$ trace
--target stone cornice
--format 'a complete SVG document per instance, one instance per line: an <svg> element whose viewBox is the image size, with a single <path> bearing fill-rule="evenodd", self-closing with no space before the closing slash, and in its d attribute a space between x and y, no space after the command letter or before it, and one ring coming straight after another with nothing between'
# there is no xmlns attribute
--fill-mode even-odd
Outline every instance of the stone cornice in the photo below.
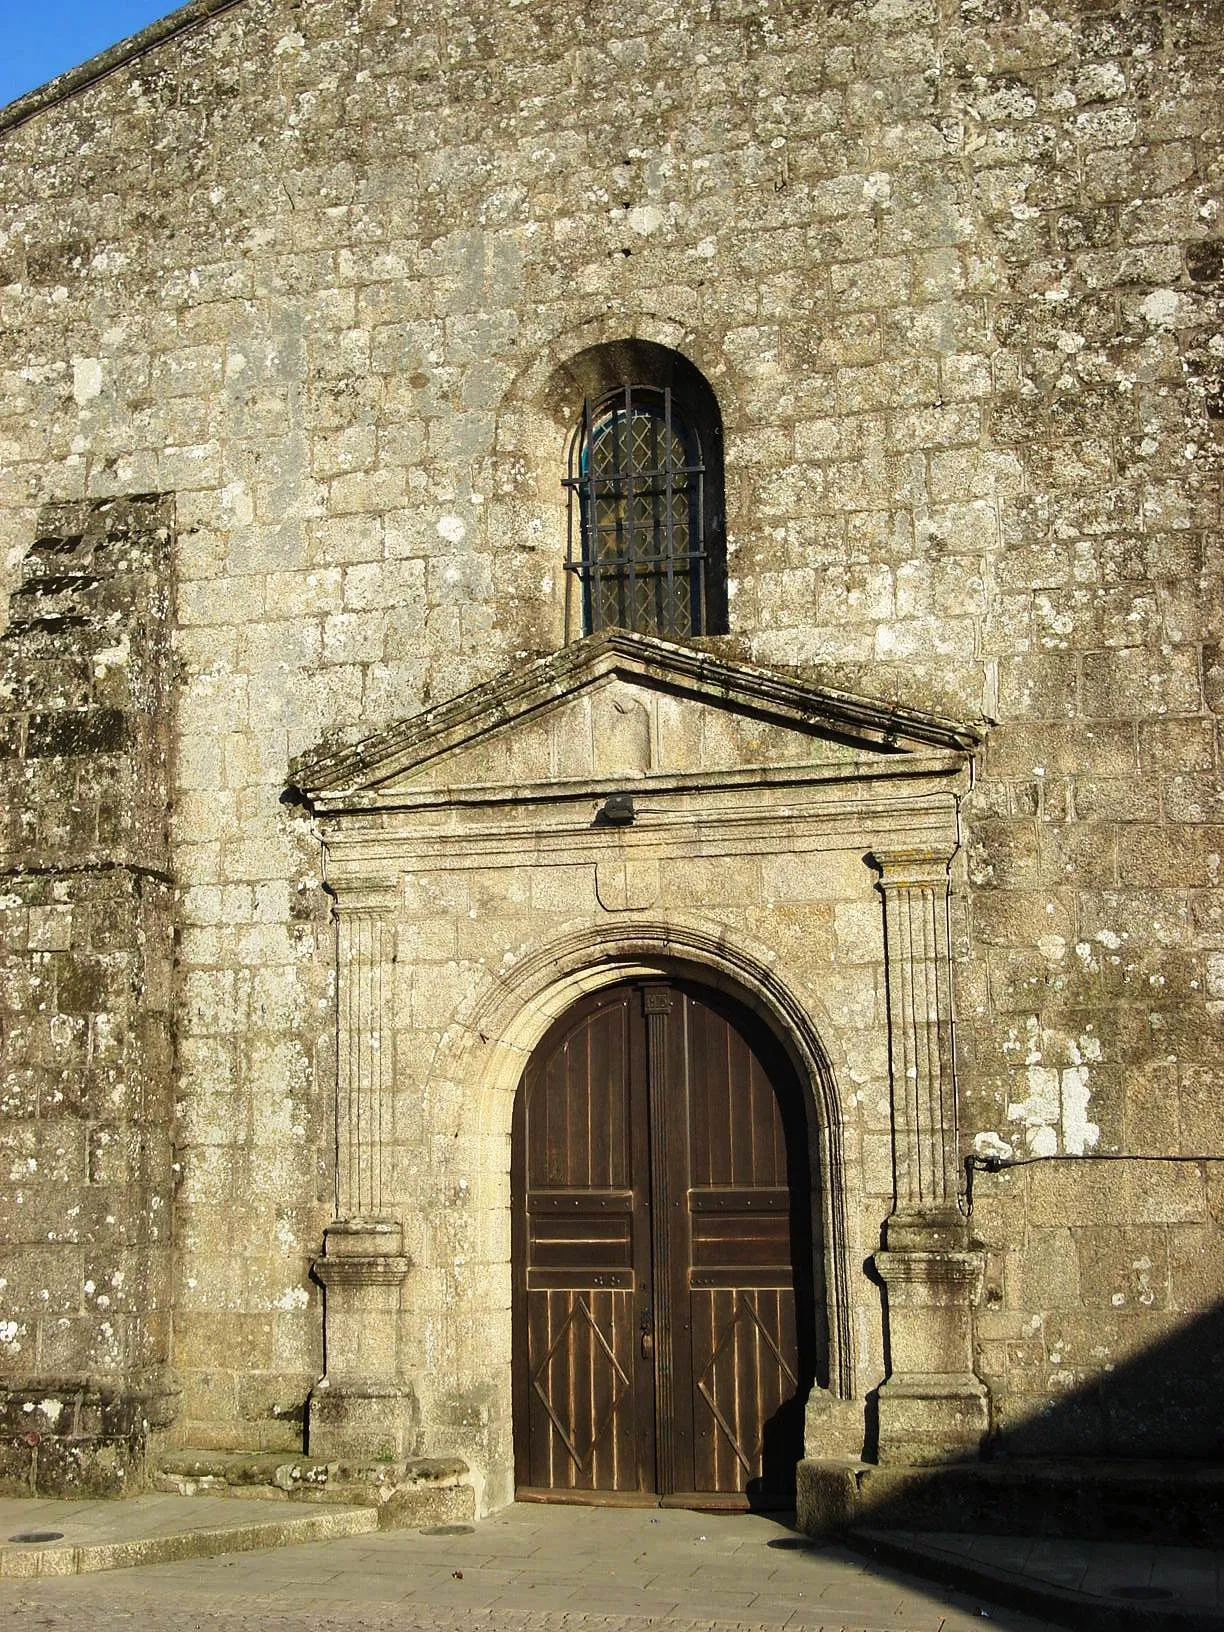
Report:
<svg viewBox="0 0 1224 1632"><path fill-rule="evenodd" d="M521 808L467 809L441 803L426 810L335 811L319 824L328 855L328 877L343 913L347 901L362 894L367 878L438 866L522 866L526 848L537 867L598 861L612 853L623 859L664 854L674 860L689 856L818 852L831 849L864 850L889 838L905 839L920 831L949 855L956 847L957 793L955 786L924 783L907 798L908 787L882 782L856 793L853 783L832 790L828 800L778 803L761 799L741 805L697 801L678 809L674 802L652 810L647 789L635 789L640 811L633 827L613 830L592 824L589 816L563 810L545 824L538 802Z"/></svg>
<svg viewBox="0 0 1224 1632"><path fill-rule="evenodd" d="M635 796L681 800L758 790L786 800L792 808L806 796L816 799L851 786L906 783L914 786L916 799L924 781L944 781L964 775L966 755L946 754L891 754L857 758L832 765L748 766L718 771L652 772L628 784L622 775L578 781L557 780L509 784L426 786L406 792L359 788L307 793L313 812L320 817L399 814L428 817L431 812L460 810L493 818L497 810L547 806L561 807L601 801L630 785Z"/></svg>

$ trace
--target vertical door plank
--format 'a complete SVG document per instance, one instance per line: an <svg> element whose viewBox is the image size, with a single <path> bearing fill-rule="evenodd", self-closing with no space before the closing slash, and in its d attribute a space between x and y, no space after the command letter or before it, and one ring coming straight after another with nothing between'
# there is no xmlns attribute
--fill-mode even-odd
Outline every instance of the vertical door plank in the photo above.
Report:
<svg viewBox="0 0 1224 1632"><path fill-rule="evenodd" d="M690 1134L686 1175L674 1167L673 1183L687 1183L688 1253L680 1283L670 1278L685 1306L684 1323L692 1338L684 1387L691 1405L691 1489L745 1495L756 1504L772 1505L790 1498L795 1465L802 1453L803 1406L817 1374L809 1131L801 1089L780 1047L753 1016L722 994L684 987L685 1086Z"/></svg>
<svg viewBox="0 0 1224 1632"><path fill-rule="evenodd" d="M653 1447L649 1378L644 1392L636 1356L636 1325L644 1262L648 1277L649 1213L637 1193L647 1185L633 1128L635 1039L633 994L623 986L586 1000L549 1033L528 1064L516 1103L512 1144L512 1248L514 1255L514 1369L516 1476L519 1486L560 1491L640 1490L653 1474L641 1451Z"/></svg>

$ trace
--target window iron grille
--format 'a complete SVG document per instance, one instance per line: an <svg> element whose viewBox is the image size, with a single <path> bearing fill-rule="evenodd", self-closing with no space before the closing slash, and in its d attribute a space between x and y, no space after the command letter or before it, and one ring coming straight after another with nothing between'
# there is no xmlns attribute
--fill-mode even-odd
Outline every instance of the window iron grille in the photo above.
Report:
<svg viewBox="0 0 1224 1632"><path fill-rule="evenodd" d="M698 437L674 407L671 391L627 386L606 398L584 401L581 427L572 445L565 485L570 496L566 571L575 574L581 587L584 633L616 626L633 632L683 636L705 632L707 577L705 471Z"/></svg>

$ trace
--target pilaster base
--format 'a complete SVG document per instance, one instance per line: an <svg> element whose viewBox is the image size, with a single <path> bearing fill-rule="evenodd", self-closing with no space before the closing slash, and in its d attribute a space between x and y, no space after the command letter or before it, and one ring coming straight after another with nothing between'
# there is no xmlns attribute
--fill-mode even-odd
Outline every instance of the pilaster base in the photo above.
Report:
<svg viewBox="0 0 1224 1632"><path fill-rule="evenodd" d="M844 1457L852 1460L861 1455L864 1441L863 1401L837 1398L828 1390L814 1385L806 1404L804 1441L806 1456L823 1460Z"/></svg>
<svg viewBox="0 0 1224 1632"><path fill-rule="evenodd" d="M340 1220L325 1231L324 1255L314 1265L314 1273L324 1286L324 1349L327 1371L310 1395L307 1424L309 1454L315 1459L353 1461L403 1461L417 1454L420 1439L419 1409L414 1391L401 1378L399 1360L399 1314L401 1289L411 1264L402 1251L402 1227L392 1219Z"/></svg>
<svg viewBox="0 0 1224 1632"><path fill-rule="evenodd" d="M893 1375L881 1386L878 1396L879 1441L878 1458L881 1464L929 1465L977 1459L990 1425L989 1395L985 1385L973 1372Z"/></svg>
<svg viewBox="0 0 1224 1632"><path fill-rule="evenodd" d="M972 1309L980 1292L983 1268L981 1253L929 1246L932 1236L928 1232L926 1250L892 1250L876 1254L875 1265L886 1287L890 1369L878 1395L878 1460L885 1464L927 1465L976 1458L990 1429L989 1391L973 1369ZM891 1250L896 1236L890 1220L888 1238Z"/></svg>
<svg viewBox="0 0 1224 1632"><path fill-rule="evenodd" d="M308 1409L308 1452L313 1460L329 1462L401 1463L417 1455L420 1442L419 1409L414 1392L407 1386L348 1380L334 1382L324 1376L311 1392Z"/></svg>

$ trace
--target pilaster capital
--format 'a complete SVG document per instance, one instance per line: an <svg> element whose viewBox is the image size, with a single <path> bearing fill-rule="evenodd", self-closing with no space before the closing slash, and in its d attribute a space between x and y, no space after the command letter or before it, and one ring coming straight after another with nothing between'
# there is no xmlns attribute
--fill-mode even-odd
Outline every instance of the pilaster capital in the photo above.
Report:
<svg viewBox="0 0 1224 1632"><path fill-rule="evenodd" d="M942 1291L956 1301L976 1302L982 1285L984 1270L984 1255L972 1250L945 1251L881 1251L874 1254L873 1263L881 1279L890 1290L897 1287L920 1286L932 1292Z"/></svg>
<svg viewBox="0 0 1224 1632"><path fill-rule="evenodd" d="M314 1262L314 1274L324 1286L398 1285L406 1278L413 1262L403 1251L402 1227L398 1221L384 1218L359 1218L334 1222L325 1230L323 1255Z"/></svg>
<svg viewBox="0 0 1224 1632"><path fill-rule="evenodd" d="M401 1254L403 1250L403 1225L395 1218L368 1215L335 1220L324 1231L324 1256L329 1259L347 1259Z"/></svg>
<svg viewBox="0 0 1224 1632"><path fill-rule="evenodd" d="M398 877L393 871L351 873L347 871L332 874L329 879L336 910L341 919L372 918L385 917L396 904Z"/></svg>
<svg viewBox="0 0 1224 1632"><path fill-rule="evenodd" d="M401 1285L413 1266L406 1254L334 1259L324 1257L314 1260L313 1272L324 1287L351 1286Z"/></svg>
<svg viewBox="0 0 1224 1632"><path fill-rule="evenodd" d="M950 838L940 842L915 846L877 847L868 854L867 861L879 874L879 886L886 891L915 887L945 887L949 879L951 862L959 846L955 839Z"/></svg>
<svg viewBox="0 0 1224 1632"><path fill-rule="evenodd" d="M908 1205L898 1206L887 1221L885 1239L887 1249L893 1253L938 1252L965 1250L969 1243L969 1225L967 1216L950 1200L947 1205L919 1207Z"/></svg>

